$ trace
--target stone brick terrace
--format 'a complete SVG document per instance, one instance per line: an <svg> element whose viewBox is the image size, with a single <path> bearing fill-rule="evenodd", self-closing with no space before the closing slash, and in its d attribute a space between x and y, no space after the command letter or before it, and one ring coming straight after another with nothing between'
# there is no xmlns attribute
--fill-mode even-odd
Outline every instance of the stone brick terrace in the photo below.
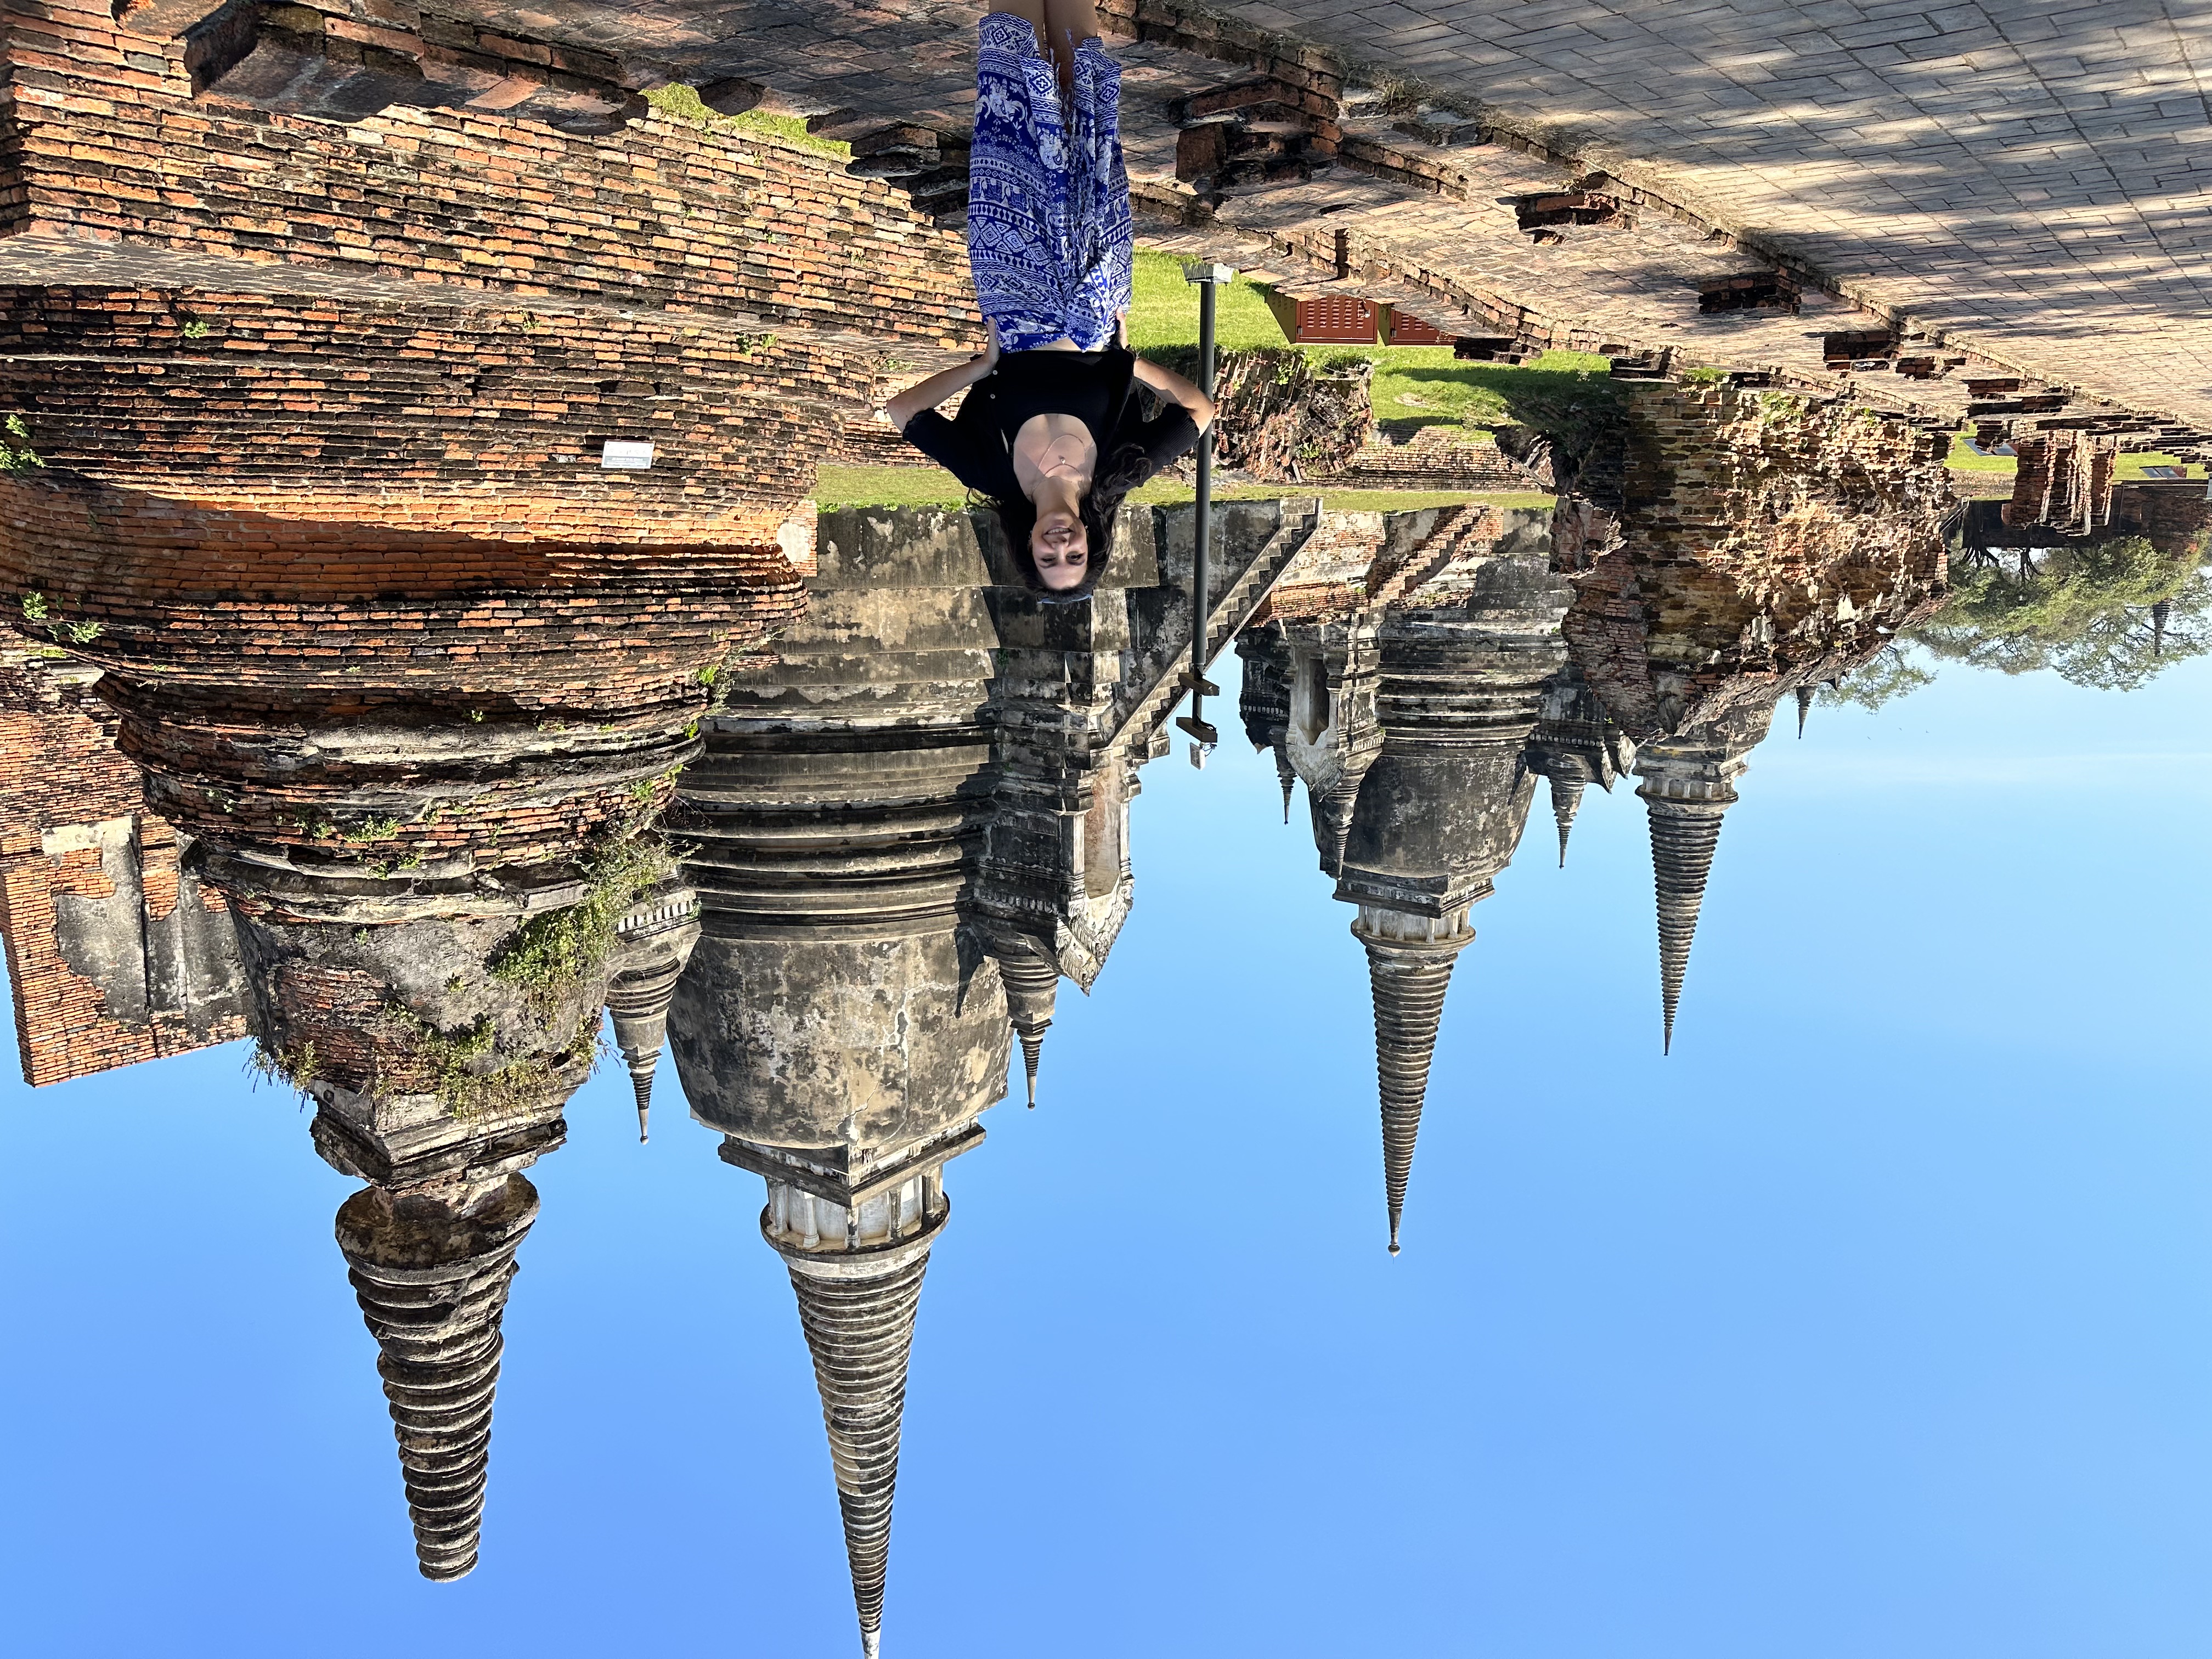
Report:
<svg viewBox="0 0 2212 1659"><path fill-rule="evenodd" d="M2199 0L2112 0L2112 3L1898 4L1873 0L1536 0L1498 5L1418 0L1226 0L1228 15L1377 61L1698 208L1719 223L1800 257L1853 291L2066 381L2168 385L2201 412L2212 391L2212 7Z"/></svg>
<svg viewBox="0 0 2212 1659"><path fill-rule="evenodd" d="M1175 135L1164 107L1191 92L1190 53L1215 58L1217 85L1276 61L1327 105L1306 158L1344 161L1312 180L1287 165L1275 177L1306 198L1234 189L1186 212L1191 228L1235 228L1247 239L1315 242L1323 214L1369 243L1372 263L1423 280L1503 328L1520 305L1539 321L1727 363L1802 368L1823 331L1890 323L2001 370L2212 425L2211 4L2206 0L1911 6L1864 0L1547 0L1480 6L1460 0L1222 0L1206 15L1157 0L1106 0L1109 27L1151 43L1129 49L1132 172L1155 198L1194 193L1161 143ZM795 4L787 0L640 0L621 6L540 0L482 9L511 26L593 46L698 82L752 82L799 113L907 118L951 132L965 126L975 4ZM1692 290L1781 260L1804 279L1803 313L1699 314ZM1590 213L1533 257L1514 200L1592 181L1624 214ZM1395 191L1370 190L1378 136L1400 160Z"/></svg>

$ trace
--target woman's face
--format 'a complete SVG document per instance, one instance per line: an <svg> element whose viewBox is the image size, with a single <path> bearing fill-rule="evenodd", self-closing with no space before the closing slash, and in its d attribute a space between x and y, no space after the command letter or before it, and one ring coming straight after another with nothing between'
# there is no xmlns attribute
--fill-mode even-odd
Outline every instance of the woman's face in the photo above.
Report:
<svg viewBox="0 0 2212 1659"><path fill-rule="evenodd" d="M1079 517L1073 512L1056 510L1039 514L1030 538L1030 552L1042 585L1050 591L1065 591L1079 586L1088 570L1087 535Z"/></svg>

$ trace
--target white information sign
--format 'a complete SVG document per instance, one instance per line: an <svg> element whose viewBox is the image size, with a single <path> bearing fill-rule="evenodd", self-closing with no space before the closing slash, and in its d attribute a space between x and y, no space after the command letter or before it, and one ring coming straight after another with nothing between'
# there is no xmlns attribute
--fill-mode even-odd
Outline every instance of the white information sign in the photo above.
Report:
<svg viewBox="0 0 2212 1659"><path fill-rule="evenodd" d="M654 457L654 445L650 441L608 440L604 442L601 462L602 469L623 470L647 470L652 467Z"/></svg>

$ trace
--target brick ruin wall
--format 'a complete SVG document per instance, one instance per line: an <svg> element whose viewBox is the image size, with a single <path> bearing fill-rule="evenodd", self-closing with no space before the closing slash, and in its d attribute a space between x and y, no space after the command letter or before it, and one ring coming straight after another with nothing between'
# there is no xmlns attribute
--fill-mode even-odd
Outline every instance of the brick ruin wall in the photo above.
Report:
<svg viewBox="0 0 2212 1659"><path fill-rule="evenodd" d="M203 504L409 527L552 538L774 540L776 522L811 489L814 459L836 440L835 421L869 391L873 364L853 350L722 333L665 318L488 311L417 302L405 307L172 290L0 288L0 404L26 420L31 445L50 465ZM603 471L599 448L607 439L649 440L656 447L650 471Z"/></svg>
<svg viewBox="0 0 2212 1659"><path fill-rule="evenodd" d="M47 467L0 481L0 580L11 600L37 591L73 631L72 652L111 670L132 751L154 769L165 805L204 836L328 850L404 768L267 766L331 723L427 722L419 759L465 799L406 822L376 861L483 854L506 863L556 857L658 801L717 660L787 621L803 602L788 534L840 416L873 395L884 340L908 354L975 334L957 237L918 221L904 197L801 146L655 118L594 139L489 114L402 108L347 126L191 97L179 46L120 37L101 8L70 4L12 16L9 240L0 258L42 274L76 247L159 264L163 284L19 288L6 294L6 397ZM426 758L459 734L504 757L474 784ZM650 471L605 471L592 463L606 437L651 439Z"/></svg>
<svg viewBox="0 0 2212 1659"><path fill-rule="evenodd" d="M1492 440L1469 438L1454 428L1432 426L1420 428L1406 442L1373 442L1363 447L1330 482L1343 487L1425 490L1543 491L1545 486L1530 470L1504 454Z"/></svg>
<svg viewBox="0 0 2212 1659"><path fill-rule="evenodd" d="M286 280L368 278L608 308L763 318L777 327L847 331L908 342L981 343L959 234L932 228L890 185L848 176L841 161L758 132L704 128L655 112L603 137L574 136L494 113L396 107L349 126L193 96L179 42L152 42L120 31L104 0L10 0L6 52L11 73L0 98L0 226L17 235L96 240L125 269L132 254L195 257L216 287L239 285L214 273L234 261L283 268Z"/></svg>
<svg viewBox="0 0 2212 1659"><path fill-rule="evenodd" d="M804 586L780 539L802 509L849 349L736 337L673 320L137 290L0 290L10 356L0 367L45 467L0 478L0 587L13 604L36 592L78 654L112 671L129 752L146 764L161 808L204 838L334 851L364 824L387 819L406 766L267 766L270 754L336 720L424 726L415 755L422 795L372 862L485 855L507 864L568 856L660 801L708 692L700 675L799 612ZM465 723L502 763L475 780L430 729ZM651 438L652 470L610 472L597 465L599 440Z"/></svg>
<svg viewBox="0 0 2212 1659"><path fill-rule="evenodd" d="M409 696L423 702L591 713L656 701L672 681L795 616L804 604L803 585L776 544L516 540L207 508L46 470L0 478L0 587L19 608L33 592L59 626L90 635L63 643L101 666L220 688Z"/></svg>
<svg viewBox="0 0 2212 1659"><path fill-rule="evenodd" d="M330 850L395 811L377 799L424 799L362 856L378 862L491 853L514 863L567 855L665 799L695 721L710 697L702 673L800 612L805 589L778 548L518 544L183 508L138 492L110 490L50 471L0 479L0 590L41 596L54 626L91 635L68 644L70 653L112 672L110 695L125 711L125 750L149 768L161 810L202 837ZM362 759L319 732L346 723L407 730ZM276 764L278 755L312 745L319 761Z"/></svg>
<svg viewBox="0 0 2212 1659"><path fill-rule="evenodd" d="M2017 464L2011 495L2002 512L2002 521L2007 526L2047 526L2077 533L2090 533L2111 522L2117 473L2118 440L2111 434L2061 428L2016 439Z"/></svg>
<svg viewBox="0 0 2212 1659"><path fill-rule="evenodd" d="M1342 619L1366 608L1370 575L1384 556L1391 516L1409 523L1417 515L1362 513L1324 512L1313 533L1306 539L1249 625L1258 628L1270 620Z"/></svg>
<svg viewBox="0 0 2212 1659"><path fill-rule="evenodd" d="M2113 494L2112 518L2118 532L2145 536L2162 555L2179 556L2193 553L2200 561L2212 556L2212 501L2198 481L2143 483L2119 485Z"/></svg>
<svg viewBox="0 0 2212 1659"><path fill-rule="evenodd" d="M0 942L4 942L21 1069L27 1083L40 1087L244 1036L246 1022L237 1013L198 1023L157 1002L142 1012L118 1012L109 987L81 972L64 947L61 915L67 901L111 902L118 897L99 845L63 836L49 851L50 834L135 818L138 884L146 922L168 921L190 885L180 876L179 837L166 822L146 809L139 771L115 750L112 715L80 691L45 692L29 647L0 648L5 685L0 688ZM118 964L122 977L143 984L151 977L143 957L136 965ZM198 901L219 912L222 901L210 893Z"/></svg>
<svg viewBox="0 0 2212 1659"><path fill-rule="evenodd" d="M1891 632L1928 613L1943 595L1947 568L1940 526L1950 502L1942 462L1945 438L1860 409L1724 386L1653 383L1632 387L1617 518L1571 501L1560 505L1572 533L1555 537L1555 555L1577 583L1565 630L1576 660L1616 720L1640 741L1779 694L1780 684L1828 677L1865 659Z"/></svg>

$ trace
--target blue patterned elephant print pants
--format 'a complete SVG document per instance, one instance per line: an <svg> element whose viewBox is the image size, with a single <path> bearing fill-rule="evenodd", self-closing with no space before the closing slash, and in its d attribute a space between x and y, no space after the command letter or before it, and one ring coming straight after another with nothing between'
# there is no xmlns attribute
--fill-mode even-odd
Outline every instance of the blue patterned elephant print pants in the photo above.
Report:
<svg viewBox="0 0 2212 1659"><path fill-rule="evenodd" d="M1003 350L1035 349L1064 336L1082 349L1097 349L1115 337L1116 313L1130 305L1133 228L1118 129L1119 69L1096 39L1081 44L1075 57L1073 94L1064 103L1053 61L1042 52L1030 23L1006 13L992 13L980 24L977 96L966 228L973 279L981 310L998 328Z"/></svg>

